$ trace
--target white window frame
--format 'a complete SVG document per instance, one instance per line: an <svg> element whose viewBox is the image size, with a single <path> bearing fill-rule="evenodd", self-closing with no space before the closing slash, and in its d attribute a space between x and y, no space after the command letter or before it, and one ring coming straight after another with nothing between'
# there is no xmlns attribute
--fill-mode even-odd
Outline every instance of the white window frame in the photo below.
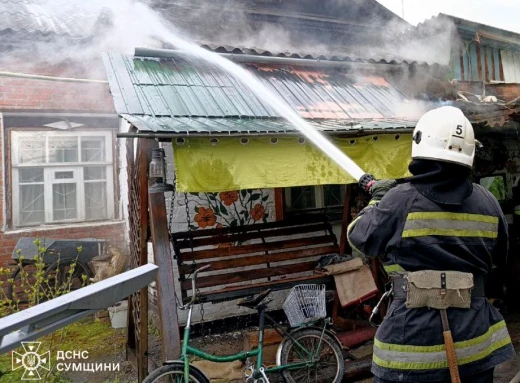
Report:
<svg viewBox="0 0 520 383"><path fill-rule="evenodd" d="M11 141L12 195L12 219L14 227L34 226L32 225L21 225L20 216L19 170L25 168L44 167L44 198L45 222L38 225L55 224L63 224L71 222L81 222L86 221L84 167L90 167L101 166L105 168L106 198L107 213L105 218L98 221L114 219L115 212L114 199L114 169L113 146L113 133L108 130L84 130L71 132L57 131L11 131ZM76 193L76 204L77 218L66 220L55 220L53 216L54 212L53 205L53 185L59 183L70 183L77 184ZM77 137L78 143L78 162L69 162L49 163L49 137ZM46 140L45 154L46 164L20 163L20 141L26 138L31 140L35 135L44 136ZM103 161L81 162L81 137L105 137L105 157ZM55 171L73 171L73 179L54 179ZM90 220L87 222L94 222L97 220Z"/></svg>

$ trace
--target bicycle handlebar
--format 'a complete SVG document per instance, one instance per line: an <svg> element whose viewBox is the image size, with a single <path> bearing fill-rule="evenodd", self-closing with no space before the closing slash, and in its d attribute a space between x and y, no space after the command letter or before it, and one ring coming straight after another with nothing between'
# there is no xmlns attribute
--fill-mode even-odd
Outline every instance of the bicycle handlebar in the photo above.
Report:
<svg viewBox="0 0 520 383"><path fill-rule="evenodd" d="M192 278L192 297L191 301L184 305L178 305L177 303L177 307L181 310L185 310L187 309L195 303L196 297L196 280L198 273L207 270L211 268L211 265L206 265L196 270L195 270L192 275L191 280Z"/></svg>

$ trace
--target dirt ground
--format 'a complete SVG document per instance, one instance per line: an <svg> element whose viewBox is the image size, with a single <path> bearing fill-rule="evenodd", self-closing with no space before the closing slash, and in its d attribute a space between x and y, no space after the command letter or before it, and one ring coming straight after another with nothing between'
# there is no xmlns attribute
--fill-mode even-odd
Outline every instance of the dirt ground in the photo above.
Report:
<svg viewBox="0 0 520 383"><path fill-rule="evenodd" d="M116 352L109 353L88 362L120 363L121 371L117 373L110 372L91 374L76 372L67 374L66 378L75 383L132 383L137 382L136 374L131 365L125 361L125 353L121 349ZM222 355L228 354L242 350L244 343L244 333L238 331L225 334L200 337L193 340L193 345L213 354ZM498 367L495 373L495 383L509 383L520 369L520 314L505 316L511 336L517 352L516 358ZM196 365L204 371L211 379L211 383L234 383L243 382L243 367L239 362L225 365L195 361ZM151 331L149 345L149 357L155 363L160 363L160 345L157 332ZM276 349L276 345L266 347L266 364L273 362ZM356 356L361 357L370 353L371 345L369 344L352 351ZM362 379L346 379L345 382L369 383L373 381L370 377ZM272 383L278 383L283 381L279 376L272 376ZM124 335L118 335L123 337L120 341L124 339Z"/></svg>

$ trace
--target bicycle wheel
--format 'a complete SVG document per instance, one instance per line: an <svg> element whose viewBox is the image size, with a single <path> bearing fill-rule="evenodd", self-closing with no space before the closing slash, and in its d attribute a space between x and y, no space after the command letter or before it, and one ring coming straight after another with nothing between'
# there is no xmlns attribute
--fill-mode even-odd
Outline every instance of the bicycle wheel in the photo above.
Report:
<svg viewBox="0 0 520 383"><path fill-rule="evenodd" d="M183 362L177 362L165 365L151 372L143 381L143 383L210 383L210 381L201 371L194 367L190 365L189 374L189 382L186 382L184 378L184 366Z"/></svg>
<svg viewBox="0 0 520 383"><path fill-rule="evenodd" d="M285 370L281 373L287 383L302 383L309 382L338 383L342 381L344 373L344 361L341 347L336 340L326 333L322 335L322 330L309 328L297 331L291 335L297 342L307 350L307 352L303 351L292 339L288 338L284 339L280 356L281 365L304 362L310 359L308 352L314 354L315 362L310 366L295 370Z"/></svg>
<svg viewBox="0 0 520 383"><path fill-rule="evenodd" d="M65 260L55 262L46 269L45 276L46 283L44 287L45 299L51 299L68 292L76 290L89 284L91 273L86 265L76 260Z"/></svg>

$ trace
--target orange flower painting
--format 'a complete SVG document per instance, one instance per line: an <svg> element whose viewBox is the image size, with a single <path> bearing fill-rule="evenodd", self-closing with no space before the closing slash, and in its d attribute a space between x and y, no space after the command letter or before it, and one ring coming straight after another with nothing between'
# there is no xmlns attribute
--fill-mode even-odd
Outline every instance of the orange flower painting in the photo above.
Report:
<svg viewBox="0 0 520 383"><path fill-rule="evenodd" d="M213 210L210 208L198 207L198 212L195 216L194 219L200 228L204 228L213 226L216 222L216 217Z"/></svg>
<svg viewBox="0 0 520 383"><path fill-rule="evenodd" d="M229 191L227 192L223 192L219 193L219 196L223 204L227 206L230 206L237 201L239 197L238 192L239 191Z"/></svg>
<svg viewBox="0 0 520 383"><path fill-rule="evenodd" d="M217 228L242 226L260 222L269 222L269 210L274 206L273 196L261 189L248 189L246 190L235 190L219 192L189 193L191 200L186 199L187 209L194 212L193 224L188 225L190 230L195 230L209 228ZM229 243L223 243L218 246L220 247L234 246L233 240Z"/></svg>
<svg viewBox="0 0 520 383"><path fill-rule="evenodd" d="M261 204L256 204L250 211L251 216L255 222L260 220L264 217L265 213L265 207Z"/></svg>

